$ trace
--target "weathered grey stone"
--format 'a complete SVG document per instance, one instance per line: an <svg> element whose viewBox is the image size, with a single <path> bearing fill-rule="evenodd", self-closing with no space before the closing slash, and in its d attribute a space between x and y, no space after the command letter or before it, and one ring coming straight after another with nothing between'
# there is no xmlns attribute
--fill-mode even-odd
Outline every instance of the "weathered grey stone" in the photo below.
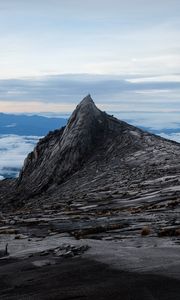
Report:
<svg viewBox="0 0 180 300"><path fill-rule="evenodd" d="M55 200L58 202L66 201L69 206L78 198L86 200L93 199L103 200L108 198L114 198L113 192L122 197L122 189L128 190L128 195L135 198L140 189L136 187L138 184L148 188L148 181L151 180L150 184L154 188L161 186L169 186L167 181L162 179L170 176L172 185L175 181L180 183L179 178L175 175L180 173L180 144L173 142L143 131L139 129L102 112L97 108L89 94L77 107L73 113L66 127L50 133L38 143L33 152L29 154L19 177L12 189L16 204L23 205L27 203L24 199L36 197L41 198L42 205L47 205L48 199ZM0 191L4 192L3 187L0 186ZM34 199L34 205L39 202ZM56 197L50 196L55 192Z"/></svg>
<svg viewBox="0 0 180 300"><path fill-rule="evenodd" d="M3 215L3 222L16 220L14 227L22 226L37 227L43 229L44 234L68 233L78 238L88 237L105 239L111 236L122 238L140 236L143 228L148 226L150 230L149 238L156 236L166 227L177 225L175 239L180 230L177 222L180 212L180 144L143 131L102 112L96 107L91 97L87 96L77 107L73 113L66 127L50 133L38 143L34 151L28 155L20 176L16 181L9 180L0 182L1 207L9 211L12 207L16 209L17 220L13 215L7 218ZM31 229L31 236L39 236L40 231ZM20 209L17 215L17 208Z"/></svg>

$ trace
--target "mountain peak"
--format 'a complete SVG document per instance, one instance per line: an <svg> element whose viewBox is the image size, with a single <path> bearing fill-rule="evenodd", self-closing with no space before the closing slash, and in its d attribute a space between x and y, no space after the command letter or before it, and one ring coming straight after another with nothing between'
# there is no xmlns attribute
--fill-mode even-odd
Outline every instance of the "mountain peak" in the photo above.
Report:
<svg viewBox="0 0 180 300"><path fill-rule="evenodd" d="M72 116L78 112L76 111L80 111L87 115L91 113L95 113L96 115L100 113L100 111L96 106L90 94L88 94L77 106L76 110L73 112Z"/></svg>
<svg viewBox="0 0 180 300"><path fill-rule="evenodd" d="M87 96L83 98L83 99L79 104L79 106L84 105L91 104L95 105L93 100L90 94L87 95Z"/></svg>
<svg viewBox="0 0 180 300"><path fill-rule="evenodd" d="M19 188L26 189L26 194L28 194L27 188L32 194L41 192L49 187L52 182L58 184L62 182L71 174L72 174L78 170L88 158L98 143L101 138L102 132L104 129L104 122L105 118L104 113L99 110L96 106L90 95L87 95L78 105L72 114L65 128L59 130L54 133L47 136L39 142L33 152L29 154L25 162L18 181Z"/></svg>
<svg viewBox="0 0 180 300"><path fill-rule="evenodd" d="M148 158L153 149L159 147L159 156L161 156L163 147L172 147L173 142L168 142L159 137L154 136L124 122L116 119L98 109L89 94L78 105L72 114L65 128L60 129L52 132L40 141L35 148L28 156L24 164L24 166L18 179L18 190L20 194L29 197L37 194L41 194L47 190L61 185L77 174L85 174L87 177L93 174L92 179L100 173L105 174L110 170L114 168L121 170L123 162L127 159L128 163L136 157L132 164L133 168L142 163L143 156L146 151ZM139 156L139 163L137 158Z"/></svg>
<svg viewBox="0 0 180 300"><path fill-rule="evenodd" d="M79 130L81 130L85 127L87 128L91 128L93 124L97 118L101 118L102 114L103 114L96 106L93 100L89 94L78 104L76 108L73 112L69 120L65 129L64 135L68 132L69 132L70 129L75 128Z"/></svg>

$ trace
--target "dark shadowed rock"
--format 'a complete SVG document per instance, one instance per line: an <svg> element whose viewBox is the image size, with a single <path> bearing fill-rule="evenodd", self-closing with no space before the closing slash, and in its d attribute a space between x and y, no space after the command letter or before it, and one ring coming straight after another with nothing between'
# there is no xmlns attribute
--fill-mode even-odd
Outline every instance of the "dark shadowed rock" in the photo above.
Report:
<svg viewBox="0 0 180 300"><path fill-rule="evenodd" d="M40 193L42 192L54 184L59 184L65 181L67 177L78 171L93 153L95 148L96 148L103 143L109 142L108 138L111 135L115 137L123 131L124 123L112 118L105 113L100 111L95 105L89 94L77 107L73 113L66 127L51 133L40 141L32 153L30 153L26 159L17 184L18 189L23 190L26 195L30 195ZM126 124L127 128L130 126Z"/></svg>
<svg viewBox="0 0 180 300"><path fill-rule="evenodd" d="M89 94L79 105L73 113L66 127L52 133L51 133L39 142L37 146L32 153L29 154L25 162L18 181L18 188L23 189L28 194L33 194L41 192L47 189L51 185L55 183L58 184L62 183L67 177L77 171L87 159L97 144L103 133L106 121L105 113L98 110Z"/></svg>
<svg viewBox="0 0 180 300"><path fill-rule="evenodd" d="M5 257L9 255L8 250L8 245L7 243L4 250L0 250L0 258Z"/></svg>
<svg viewBox="0 0 180 300"><path fill-rule="evenodd" d="M139 168L140 164L139 175L145 172L144 168L148 164L149 172L160 172L160 164L159 156L165 160L172 160L176 153L180 154L180 147L177 143L169 141L143 131L102 112L96 107L90 95L87 95L77 107L70 118L66 127L50 133L38 143L33 152L29 154L25 162L17 183L17 189L22 195L30 196L40 194L48 189L61 184L71 177L74 173L83 169L85 173L85 181L87 175L87 184L92 185L88 178L93 172L93 179L101 175L104 179L103 186L110 176L114 176L116 182L123 170L127 172L133 168ZM159 165L156 171L153 165ZM132 177L136 172L132 172Z"/></svg>

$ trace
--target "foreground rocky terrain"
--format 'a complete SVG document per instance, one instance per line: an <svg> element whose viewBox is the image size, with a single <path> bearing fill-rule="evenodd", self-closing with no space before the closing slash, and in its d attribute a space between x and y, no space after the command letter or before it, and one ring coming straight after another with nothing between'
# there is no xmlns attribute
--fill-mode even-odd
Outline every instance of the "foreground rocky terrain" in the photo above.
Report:
<svg viewBox="0 0 180 300"><path fill-rule="evenodd" d="M51 132L39 142L33 152L29 154L18 179L2 181L0 185L0 204L1 208L0 227L0 237L2 277L4 281L0 290L1 299L82 299L144 299L179 299L180 257L180 144L162 138L143 131L102 112L96 107L91 97L87 96L77 107L65 128ZM37 286L31 277L44 276L50 281L49 294L43 294L43 281ZM83 275L79 274L79 282L83 282L81 288L73 278L80 267ZM9 274L18 270L21 275L18 282L13 276ZM9 253L5 256L4 248L7 243ZM121 278L125 289L115 278ZM98 267L101 271L98 280L96 275ZM62 283L58 280L58 275L63 279ZM169 288L163 287L166 282ZM109 289L107 283L109 279Z"/></svg>

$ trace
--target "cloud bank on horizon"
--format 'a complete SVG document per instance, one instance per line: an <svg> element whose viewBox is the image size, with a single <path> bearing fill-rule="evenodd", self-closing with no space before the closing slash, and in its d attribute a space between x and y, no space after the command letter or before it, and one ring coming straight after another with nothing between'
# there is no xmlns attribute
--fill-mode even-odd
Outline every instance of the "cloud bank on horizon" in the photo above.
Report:
<svg viewBox="0 0 180 300"><path fill-rule="evenodd" d="M31 78L17 79L0 79L0 111L8 113L11 112L15 113L32 112L71 112L83 97L90 93L100 109L108 111L135 112L156 112L167 113L180 112L180 76L176 75L176 80L172 80L162 77L161 82L159 77L155 77L151 78L147 77L129 76L125 78L121 75L106 75L70 74L68 75L59 75L38 77L35 79Z"/></svg>
<svg viewBox="0 0 180 300"><path fill-rule="evenodd" d="M130 123L144 128L160 135L180 142L180 47L180 0L153 0L149 1L141 0L93 0L89 1L79 0L5 0L0 2L0 112L13 113L50 113L55 113L67 116L84 96L90 93L100 109L105 110ZM4 135L0 133L0 180L5 177L17 175L28 152L32 150L39 137L11 135ZM13 130L15 123L8 123L9 128Z"/></svg>
<svg viewBox="0 0 180 300"><path fill-rule="evenodd" d="M0 47L0 111L7 112L31 112L54 111L68 112L73 110L75 106L86 94L91 93L100 108L106 110L123 111L168 112L179 111L180 71L180 21L179 17L180 5L180 0L154 0L150 1L138 0L97 0L86 1L80 0L33 0L29 1L19 0L7 0L0 3L0 30L1 34Z"/></svg>

